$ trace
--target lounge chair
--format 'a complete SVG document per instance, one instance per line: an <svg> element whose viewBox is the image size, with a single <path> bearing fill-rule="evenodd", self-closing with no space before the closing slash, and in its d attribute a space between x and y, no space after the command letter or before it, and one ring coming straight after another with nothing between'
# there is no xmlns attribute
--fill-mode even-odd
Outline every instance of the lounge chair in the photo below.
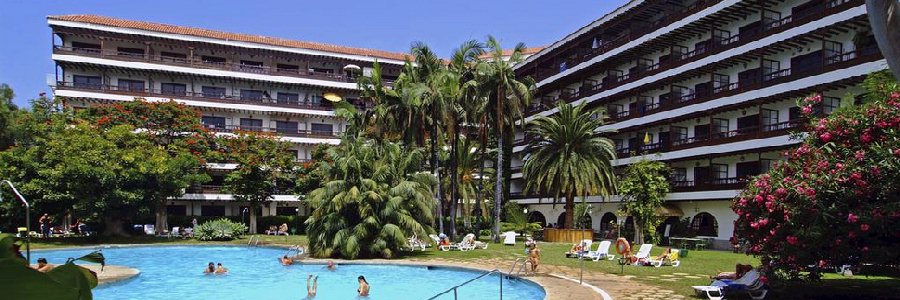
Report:
<svg viewBox="0 0 900 300"><path fill-rule="evenodd" d="M193 237L193 228L192 228L189 227L184 229L184 234L181 236L184 238Z"/></svg>
<svg viewBox="0 0 900 300"><path fill-rule="evenodd" d="M430 234L429 237L433 241L434 245L440 245L440 239L437 235L433 234Z"/></svg>
<svg viewBox="0 0 900 300"><path fill-rule="evenodd" d="M502 234L504 237L504 242L503 240L504 245L510 245L514 246L516 244L516 240L515 239L517 234L513 231L509 231Z"/></svg>
<svg viewBox="0 0 900 300"><path fill-rule="evenodd" d="M418 247L421 251L427 250L426 249L428 245L423 241L419 239L418 238L414 233L408 240L408 244L410 248L411 251L415 251Z"/></svg>
<svg viewBox="0 0 900 300"><path fill-rule="evenodd" d="M152 224L146 224L143 226L144 232L147 235L156 235L156 233L155 226Z"/></svg>
<svg viewBox="0 0 900 300"><path fill-rule="evenodd" d="M721 300L730 295L748 294L752 299L757 300L764 299L768 291L764 283L761 282L759 273L755 269L749 271L740 278L733 281L714 281L710 286L691 286L701 296L705 295L709 300Z"/></svg>
<svg viewBox="0 0 900 300"><path fill-rule="evenodd" d="M644 262L648 260L649 260L651 249L652 251L652 244L642 244L639 249L637 253L633 256L638 260L635 261L635 265L639 265Z"/></svg>
<svg viewBox="0 0 900 300"><path fill-rule="evenodd" d="M182 235L181 232L181 228L179 227L173 227L171 232L170 233L170 237L179 237Z"/></svg>
<svg viewBox="0 0 900 300"><path fill-rule="evenodd" d="M596 251L589 251L585 257L597 261L603 259L614 260L615 256L609 254L609 249L611 245L611 241L601 241L598 246Z"/></svg>
<svg viewBox="0 0 900 300"><path fill-rule="evenodd" d="M647 260L652 266L656 267L660 267L668 264L674 267L678 267L680 264L679 255L680 253L678 249L672 249L668 256L664 259L658 260L655 258L651 258Z"/></svg>

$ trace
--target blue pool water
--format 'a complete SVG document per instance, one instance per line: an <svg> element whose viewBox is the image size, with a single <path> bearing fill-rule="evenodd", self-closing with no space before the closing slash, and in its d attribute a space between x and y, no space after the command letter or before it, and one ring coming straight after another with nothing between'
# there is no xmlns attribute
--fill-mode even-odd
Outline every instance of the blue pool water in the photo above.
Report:
<svg viewBox="0 0 900 300"><path fill-rule="evenodd" d="M387 265L339 265L337 271L327 271L323 265L303 265L281 266L277 258L285 254L285 250L275 248L228 246L177 246L173 247L140 247L102 248L108 264L129 266L140 270L142 275L126 281L100 286L93 291L95 299L183 300L190 299L218 300L231 299L306 299L306 279L308 274L318 276L318 294L314 299L427 299L447 289L477 276L480 272L451 268L435 268ZM459 299L499 299L499 277L493 275L482 278L463 287L458 290ZM536 300L545 298L545 290L532 282L520 280L503 280L503 299ZM37 251L32 253L32 258L46 257L51 264L61 264L69 257L78 257L91 251L91 249ZM209 262L220 262L231 271L227 275L205 275L201 272ZM358 275L364 275L371 286L371 296L359 298L356 293ZM437 299L454 299L452 293Z"/></svg>

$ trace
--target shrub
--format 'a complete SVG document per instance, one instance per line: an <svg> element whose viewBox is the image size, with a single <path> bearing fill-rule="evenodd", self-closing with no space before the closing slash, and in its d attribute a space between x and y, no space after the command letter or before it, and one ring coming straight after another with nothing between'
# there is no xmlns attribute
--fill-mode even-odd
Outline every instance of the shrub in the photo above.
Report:
<svg viewBox="0 0 900 300"><path fill-rule="evenodd" d="M199 240L206 241L228 241L240 237L247 229L246 225L239 223L235 223L230 220L222 218L216 220L208 221L198 225L194 232L195 237Z"/></svg>

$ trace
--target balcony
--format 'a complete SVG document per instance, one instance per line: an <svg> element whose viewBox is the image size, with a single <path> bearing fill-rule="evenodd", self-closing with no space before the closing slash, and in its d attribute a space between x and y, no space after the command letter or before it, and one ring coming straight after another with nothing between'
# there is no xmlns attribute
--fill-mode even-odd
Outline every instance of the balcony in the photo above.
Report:
<svg viewBox="0 0 900 300"><path fill-rule="evenodd" d="M224 194L223 187L222 185L194 185L189 187L185 190L186 194ZM280 186L275 188L274 195L292 195L294 187L286 186Z"/></svg>
<svg viewBox="0 0 900 300"><path fill-rule="evenodd" d="M776 70L766 73L760 72L758 79L741 82L733 82L715 87L712 92L700 93L692 91L682 94L672 96L667 99L661 99L656 106L646 106L641 111L620 113L610 115L612 122L620 122L626 120L650 115L660 111L664 111L704 102L718 98L735 95L750 91L780 84L806 77L813 76L863 63L874 61L883 58L876 45L870 45L855 51L823 57L817 62L794 69L789 68Z"/></svg>
<svg viewBox="0 0 900 300"><path fill-rule="evenodd" d="M250 126L228 125L223 127L209 124L211 125L205 125L209 131L217 132L230 133L242 131L246 131L270 133L284 136L295 137L328 138L339 138L342 132L311 130L289 130L257 126Z"/></svg>
<svg viewBox="0 0 900 300"><path fill-rule="evenodd" d="M694 192L699 191L722 190L732 190L743 189L746 185L746 178L731 177L729 178L713 178L696 181L670 181L670 185L672 188L672 192Z"/></svg>
<svg viewBox="0 0 900 300"><path fill-rule="evenodd" d="M568 98L573 100L594 95L603 91L612 89L634 81L685 65L711 55L741 46L766 36L781 32L863 4L863 0L832 0L821 4L819 9L815 9L799 17L789 16L769 23L760 30L753 30L725 38L708 40L699 45L692 51L686 51L686 47L678 46L673 46L670 52L669 59L637 68L634 73L623 74L592 86L582 86L574 95ZM635 32L604 44L609 45L594 49L578 60L565 63L570 68L576 65L590 60L597 56L607 52L647 33L649 29ZM705 0L699 0L695 4L679 13L676 18L671 17L663 19L665 24L651 26L651 28L658 28L666 26L675 20L688 16L710 6L719 1ZM535 78L538 82L564 71L564 68L556 69L543 68L538 70Z"/></svg>
<svg viewBox="0 0 900 300"><path fill-rule="evenodd" d="M789 121L761 126L748 127L725 132L719 132L706 135L673 140L670 142L658 142L639 146L640 153L655 153L673 151L704 146L717 145L748 140L767 138L789 134L791 130L798 128L807 123L808 119L797 119ZM623 158L638 154L637 151L625 151L619 152L617 149L618 158Z"/></svg>
<svg viewBox="0 0 900 300"><path fill-rule="evenodd" d="M219 93L215 94L185 91L177 91L154 89L139 89L122 86L95 84L86 84L61 81L57 83L57 89L68 90L75 90L106 93L132 96L137 97L149 97L170 98L232 104L248 104L291 108L306 109L329 111L334 109L331 103L327 101L316 103L293 100L279 100L266 97L261 98L256 96L246 97Z"/></svg>
<svg viewBox="0 0 900 300"><path fill-rule="evenodd" d="M86 56L130 62L143 62L167 65L173 66L231 71L255 74L283 76L323 80L337 82L356 82L356 78L340 74L324 72L319 72L297 68L284 69L267 66L261 66L230 62L203 60L197 57L189 57L185 58L159 55L151 55L110 50L103 50L92 48L76 48L53 45L53 54Z"/></svg>

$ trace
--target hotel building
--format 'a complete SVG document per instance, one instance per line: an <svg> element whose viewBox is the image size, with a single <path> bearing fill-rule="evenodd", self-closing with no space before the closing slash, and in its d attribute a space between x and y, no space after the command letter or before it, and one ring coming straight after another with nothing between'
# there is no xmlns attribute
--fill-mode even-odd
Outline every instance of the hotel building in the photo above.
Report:
<svg viewBox="0 0 900 300"><path fill-rule="evenodd" d="M48 17L53 43L52 58L56 65L55 74L48 76L48 82L67 107L76 108L119 101L131 101L138 97L151 101L165 101L172 99L202 112L202 122L209 130L224 134L240 129L274 133L293 144L293 151L298 161L309 159L312 151L318 144L337 144L346 125L344 120L335 117L332 101L324 99L338 97L361 108L372 105L359 98L355 76L369 74L375 61L381 62L385 79L396 78L406 57L400 53L381 51L161 24L91 15L62 15ZM247 204L234 202L232 196L221 192L224 174L235 168L234 163L222 162L207 165L212 181L203 185L190 188L183 197L170 201L169 215L240 215ZM259 216L308 214L308 208L293 194L285 190L258 212Z"/></svg>
<svg viewBox="0 0 900 300"><path fill-rule="evenodd" d="M554 102L586 103L590 107L605 108L609 119L602 128L615 143L618 158L611 163L619 170L641 158L666 162L672 170L670 177L671 189L661 213L669 225L685 218L696 235L709 238L715 248L728 248L736 216L730 208L732 199L741 192L747 177L766 172L785 150L798 144L789 134L800 129L807 121L795 105L798 98L817 93L824 97L819 113L827 114L861 94L860 83L869 73L888 68L870 32L864 0L633 0L543 49L515 67L519 75L533 77L537 83L535 101L526 114L526 120L554 114ZM563 205L551 205L552 199L522 193L523 148L529 137L519 132L514 149L511 189L513 200L528 206L532 219L550 225L563 223ZM628 216L616 216L620 206L617 195L606 199L587 197L593 208L590 216L593 229L604 237L615 237L614 226Z"/></svg>

